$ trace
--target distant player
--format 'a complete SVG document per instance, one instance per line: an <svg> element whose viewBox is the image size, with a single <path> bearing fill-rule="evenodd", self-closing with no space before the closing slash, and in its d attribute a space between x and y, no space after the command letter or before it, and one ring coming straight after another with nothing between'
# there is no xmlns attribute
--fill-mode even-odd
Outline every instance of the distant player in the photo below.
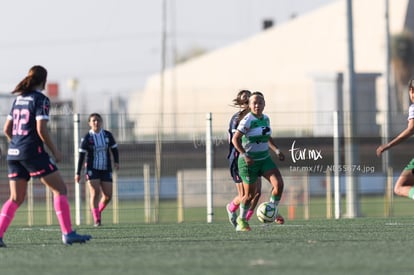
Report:
<svg viewBox="0 0 414 275"><path fill-rule="evenodd" d="M232 142L236 149L240 154L238 158L238 165L239 173L242 179L243 193L240 204L240 213L237 219L237 225L236 230L241 231L251 231L250 227L246 218L247 212L256 193L256 184L258 177L262 176L268 180L272 186L272 191L270 201L277 207L280 201L283 191L284 183L279 170L271 158L269 152L269 148L273 150L279 158L279 160L284 160L284 156L276 146L271 136L270 120L268 116L263 113L265 102L262 92L253 92L249 99L249 108L250 112L241 120L232 138Z"/></svg>
<svg viewBox="0 0 414 275"><path fill-rule="evenodd" d="M40 92L45 88L47 77L47 70L41 66L33 66L26 77L20 82L12 93L17 95L4 126L4 132L9 141L9 145L7 157L10 192L10 197L3 205L0 216L0 247L7 247L3 241L3 236L13 219L16 211L23 202L26 196L27 186L28 180L32 177L38 177L42 183L49 187L53 193L55 211L59 222L62 234L62 240L64 244L83 243L91 239L91 235L80 235L72 230L70 210L67 195L67 189L58 169L45 150L44 143L53 155L56 162L59 162L62 158L61 152L57 149L52 140L47 129L47 123L49 119L50 102L48 98Z"/></svg>
<svg viewBox="0 0 414 275"><path fill-rule="evenodd" d="M408 87L410 100L412 103L409 108L408 113L408 123L406 129L401 132L398 136L393 139L388 143L380 146L376 149L376 153L379 158L383 152L399 144L407 139L414 134L414 79L409 81ZM399 196L406 197L414 200L414 157L407 165L403 170L396 182L394 189L394 193Z"/></svg>
<svg viewBox="0 0 414 275"><path fill-rule="evenodd" d="M108 131L102 128L102 117L97 113L91 113L88 120L90 129L86 135L82 138L79 150L79 158L75 177L75 181L79 183L82 166L86 156L86 178L89 186L90 194L90 205L94 220L94 226L101 226L101 217L102 213L112 198L112 164L110 154L111 151L114 159L114 165L115 169L119 170L119 159L118 146L111 132Z"/></svg>

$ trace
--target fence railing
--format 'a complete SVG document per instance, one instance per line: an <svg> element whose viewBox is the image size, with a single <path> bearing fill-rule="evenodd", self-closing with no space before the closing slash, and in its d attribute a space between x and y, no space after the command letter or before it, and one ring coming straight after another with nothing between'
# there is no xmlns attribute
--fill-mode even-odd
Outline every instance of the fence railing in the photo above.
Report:
<svg viewBox="0 0 414 275"><path fill-rule="evenodd" d="M153 212L159 213L158 222L206 221L206 212L216 221L227 220L224 205L237 193L230 176L226 157L228 152L227 130L228 114L211 114L211 133L206 133L206 114L181 115L179 119L191 119L191 125L180 129L173 134L167 131L163 136L161 158L160 202L158 211L154 211L153 195L155 180L156 147L154 134L140 134L142 126L129 123L127 119L115 119L109 115L104 116L104 127L114 133L119 145L120 157L120 169L115 177L114 192L115 197L104 216L107 223L154 223ZM343 157L344 145L344 137L331 135L317 136L310 134L312 131L305 127L300 131L288 126L288 114L270 114L270 116L284 116L287 122L282 125L272 125L276 142L286 156L286 160L282 162L275 160L282 172L286 187L280 209L287 219L333 218L336 207L341 207L341 217L345 217L346 189L344 182L346 175L346 169L353 169L353 175L357 179L358 205L362 216L389 216L409 214L404 207L409 200L392 197L392 187L399 172L412 157L411 152L413 141L409 140L392 150L387 166L395 172L383 171L383 161L375 156L375 148L382 142L379 136L363 136L354 138L358 151L358 162L349 167L345 166ZM59 168L69 188L69 197L73 208L78 208L83 217L76 222L82 224L91 222L84 182L79 185L79 195L75 190L77 185L73 182L74 174L74 166L77 156L75 132L76 127L73 123L73 114L56 116L49 124L52 136L65 156ZM18 212L17 223L30 225L56 223L47 190L35 178L30 186L28 199ZM7 163L5 159L7 146L4 136L1 140L2 158L0 162L0 201L4 202L8 196ZM212 204L208 207L206 164L206 148L211 141L212 189ZM82 136L88 130L87 115L79 115L79 135ZM339 195L340 201L332 200L334 193L334 171L339 171ZM264 179L262 200L267 200L269 186ZM156 121L156 115L146 115L146 119ZM327 129L334 129L334 125L322 124ZM334 165L335 156L340 159L339 165ZM403 129L406 125L402 124L393 127ZM75 202L78 195L81 203ZM340 144L336 150L334 143ZM128 122L120 125L119 121ZM294 128L299 124L295 121Z"/></svg>

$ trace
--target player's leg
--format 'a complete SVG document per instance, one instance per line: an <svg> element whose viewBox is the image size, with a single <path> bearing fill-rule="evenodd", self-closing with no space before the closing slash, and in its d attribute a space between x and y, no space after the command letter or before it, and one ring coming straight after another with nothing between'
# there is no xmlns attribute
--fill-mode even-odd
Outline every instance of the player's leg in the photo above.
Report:
<svg viewBox="0 0 414 275"><path fill-rule="evenodd" d="M6 247L3 241L3 236L5 232L6 232L14 217L15 213L20 205L23 203L26 196L27 185L27 181L24 179L18 179L9 181L10 191L10 196L8 200L3 204L0 214L0 247Z"/></svg>
<svg viewBox="0 0 414 275"><path fill-rule="evenodd" d="M270 200L270 202L274 203L277 206L279 203L282 196L284 185L283 179L279 170L276 165L270 157L262 161L264 162L263 163L262 168L263 176L271 183L272 187L272 190Z"/></svg>
<svg viewBox="0 0 414 275"><path fill-rule="evenodd" d="M249 221L252 216L253 216L254 212L255 209L260 199L261 195L262 184L261 177L258 177L257 181L256 182L256 189L254 197L253 197L248 211L246 217L247 220Z"/></svg>
<svg viewBox="0 0 414 275"><path fill-rule="evenodd" d="M98 205L98 208L100 219L101 222L101 216L103 211L107 206L111 200L112 198L113 191L113 187L112 182L106 181L102 181L101 183L101 187L102 195Z"/></svg>
<svg viewBox="0 0 414 275"><path fill-rule="evenodd" d="M8 166L9 184L10 194L9 198L3 205L0 214L0 247L6 247L3 241L3 236L6 231L11 223L18 208L24 201L26 196L27 188L27 182L30 178L29 172L27 171L19 161L8 161Z"/></svg>
<svg viewBox="0 0 414 275"><path fill-rule="evenodd" d="M249 210L251 202L252 199L255 194L256 188L256 182L248 183L250 182L244 182L242 183L243 189L243 196L241 197L240 204L240 211L239 215L237 219L237 225L236 230L239 231L250 231L251 229L246 218L248 210Z"/></svg>
<svg viewBox="0 0 414 275"><path fill-rule="evenodd" d="M240 201L241 198L243 194L243 187L241 182L237 182L235 183L237 194L228 205L229 205L229 209L231 212L235 212L239 209Z"/></svg>
<svg viewBox="0 0 414 275"><path fill-rule="evenodd" d="M228 214L229 221L235 228L237 225L237 210L239 209L240 205L240 200L243 194L243 187L241 182L235 182L236 189L237 191L237 195L233 198L231 202L226 205L226 210Z"/></svg>
<svg viewBox="0 0 414 275"><path fill-rule="evenodd" d="M270 197L270 202L273 202L277 207L282 197L284 185L282 176L278 168L274 168L265 173L265 178L269 181L272 186L272 191ZM275 222L278 224L284 224L285 220L282 215L278 214L276 216Z"/></svg>
<svg viewBox="0 0 414 275"><path fill-rule="evenodd" d="M67 234L71 232L72 228L70 216L69 204L67 198L67 189L62 177L61 178L60 172L56 170L56 171L41 177L40 180L41 182L50 188L53 194L55 211L59 222L61 226L62 232L63 234Z"/></svg>
<svg viewBox="0 0 414 275"><path fill-rule="evenodd" d="M242 184L243 188L243 194L240 201L240 211L239 215L237 219L237 224L236 230L241 231L250 231L250 227L246 219L247 211L249 210L251 202L256 192L256 183L260 173L259 173L261 165L260 161L257 161L250 165L248 165L243 158L239 158L238 161L239 174L243 182Z"/></svg>
<svg viewBox="0 0 414 275"><path fill-rule="evenodd" d="M101 222L101 218L99 210L99 205L101 188L100 179L89 179L87 183L89 187L90 199L90 207L93 217L95 226L99 226Z"/></svg>
<svg viewBox="0 0 414 275"><path fill-rule="evenodd" d="M404 169L397 180L394 189L394 193L399 196L407 197L414 200L414 176L413 169Z"/></svg>
<svg viewBox="0 0 414 275"><path fill-rule="evenodd" d="M240 203L240 199L243 193L242 181L239 174L238 169L237 159L233 159L230 163L229 170L230 168L230 174L236 187L237 195L233 198L231 202L226 205L226 210L228 214L229 221L235 228L237 225L237 210L239 209Z"/></svg>
<svg viewBox="0 0 414 275"><path fill-rule="evenodd" d="M59 171L55 169L55 171L41 177L40 176L40 181L51 189L54 199L54 206L57 218L59 222L62 233L62 240L64 244L83 243L91 239L91 235L80 235L75 232L72 228L70 212L70 206L67 197L67 190L66 185Z"/></svg>
<svg viewBox="0 0 414 275"><path fill-rule="evenodd" d="M284 184L280 172L277 168L275 168L265 173L264 176L271 184L272 185L272 189L271 193L270 202L275 203L276 207L277 206L281 199L283 191Z"/></svg>

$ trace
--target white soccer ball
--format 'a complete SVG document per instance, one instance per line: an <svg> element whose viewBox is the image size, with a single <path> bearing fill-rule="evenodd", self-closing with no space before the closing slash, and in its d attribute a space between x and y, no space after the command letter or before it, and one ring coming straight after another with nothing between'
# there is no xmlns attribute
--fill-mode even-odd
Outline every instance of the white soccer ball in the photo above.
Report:
<svg viewBox="0 0 414 275"><path fill-rule="evenodd" d="M257 207L256 214L260 222L265 223L272 223L274 222L277 215L278 211L277 207L272 203L268 202L263 202Z"/></svg>

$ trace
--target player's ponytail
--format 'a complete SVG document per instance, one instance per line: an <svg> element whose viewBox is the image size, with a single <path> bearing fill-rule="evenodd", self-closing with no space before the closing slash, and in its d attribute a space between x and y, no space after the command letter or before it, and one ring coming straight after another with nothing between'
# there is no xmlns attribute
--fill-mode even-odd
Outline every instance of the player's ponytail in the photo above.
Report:
<svg viewBox="0 0 414 275"><path fill-rule="evenodd" d="M34 65L29 71L28 75L22 80L19 83L16 87L12 92L12 94L18 93L19 94L24 94L24 93L32 91L36 86L43 85L43 89L46 83L47 75L47 70L43 67L38 65Z"/></svg>

